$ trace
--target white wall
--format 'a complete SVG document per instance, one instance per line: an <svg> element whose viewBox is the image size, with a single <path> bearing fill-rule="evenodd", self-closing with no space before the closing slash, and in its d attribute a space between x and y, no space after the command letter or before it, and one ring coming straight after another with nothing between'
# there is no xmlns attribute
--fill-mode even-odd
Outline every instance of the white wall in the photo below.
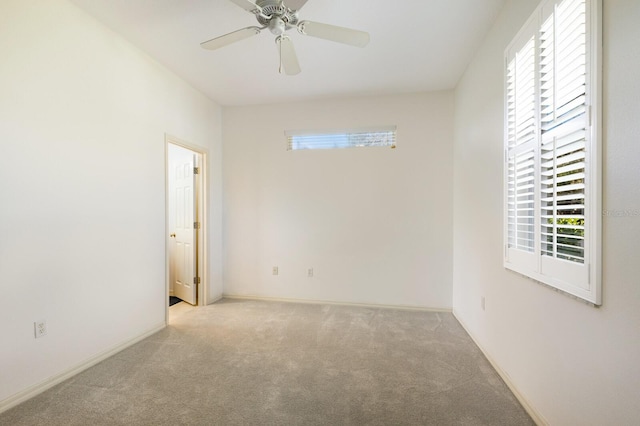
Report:
<svg viewBox="0 0 640 426"><path fill-rule="evenodd" d="M220 108L65 0L3 0L0 4L0 230L0 366L0 408L7 405L23 391L165 323L165 132L203 147L210 153L212 246L209 268L213 275L210 296L221 295L221 177ZM34 340L33 322L40 319L47 320L48 336Z"/></svg>
<svg viewBox="0 0 640 426"><path fill-rule="evenodd" d="M640 361L640 262L640 216L604 217L603 304L601 308L593 307L505 270L502 266L502 143L503 50L536 6L537 1L511 0L507 4L481 49L459 84L455 94L454 262L453 293L454 312L480 344L508 376L517 389L546 422L553 425L632 425L640 420ZM604 147L604 209L611 211L631 210L640 213L640 145L637 140L640 133L640 83L637 72L640 67L640 2L633 0L604 0L604 112L605 124ZM486 312L480 309L480 296L486 296Z"/></svg>
<svg viewBox="0 0 640 426"><path fill-rule="evenodd" d="M269 106L227 107L223 108L225 244L225 294L376 304L451 308L452 192L452 91L429 94L320 101ZM295 152L286 152L284 130L351 128L397 124L398 147ZM272 266L279 266L279 276L272 276ZM314 278L308 278L306 270L314 267Z"/></svg>

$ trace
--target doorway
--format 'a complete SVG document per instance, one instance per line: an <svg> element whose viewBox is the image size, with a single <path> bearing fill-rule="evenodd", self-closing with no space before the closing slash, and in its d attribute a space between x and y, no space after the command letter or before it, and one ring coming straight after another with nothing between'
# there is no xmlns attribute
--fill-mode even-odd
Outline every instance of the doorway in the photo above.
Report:
<svg viewBox="0 0 640 426"><path fill-rule="evenodd" d="M169 300L178 297L183 305L196 306L206 304L206 247L206 152L168 134L165 138L166 150L166 274L166 309L167 321L169 316Z"/></svg>

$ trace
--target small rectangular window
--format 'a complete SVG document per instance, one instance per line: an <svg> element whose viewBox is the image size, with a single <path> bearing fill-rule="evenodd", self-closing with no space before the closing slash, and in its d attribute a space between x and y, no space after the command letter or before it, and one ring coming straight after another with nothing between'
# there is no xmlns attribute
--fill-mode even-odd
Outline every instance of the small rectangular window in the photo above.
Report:
<svg viewBox="0 0 640 426"><path fill-rule="evenodd" d="M388 147L395 148L396 140L396 127L393 126L372 128L344 130L322 131L286 131L285 134L287 141L287 150L304 150L333 149L367 147Z"/></svg>

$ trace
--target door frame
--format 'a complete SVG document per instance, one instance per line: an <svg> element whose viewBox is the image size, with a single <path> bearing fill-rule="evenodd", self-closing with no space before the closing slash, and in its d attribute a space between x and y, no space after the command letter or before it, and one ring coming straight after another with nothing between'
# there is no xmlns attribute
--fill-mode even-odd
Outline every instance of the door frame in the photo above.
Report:
<svg viewBox="0 0 640 426"><path fill-rule="evenodd" d="M208 150L200 146L192 144L169 134L165 134L165 163L164 167L165 173L165 285L165 322L168 323L169 316L170 266L170 259L169 246L170 242L169 215L169 144L176 145L192 151L199 156L200 164L198 165L200 172L196 178L196 184L195 193L197 201L196 221L201 222L197 240L197 266L200 282L197 286L197 306L203 306L207 304L209 290L208 281L208 267L206 259L208 259L208 193L207 189L208 175Z"/></svg>

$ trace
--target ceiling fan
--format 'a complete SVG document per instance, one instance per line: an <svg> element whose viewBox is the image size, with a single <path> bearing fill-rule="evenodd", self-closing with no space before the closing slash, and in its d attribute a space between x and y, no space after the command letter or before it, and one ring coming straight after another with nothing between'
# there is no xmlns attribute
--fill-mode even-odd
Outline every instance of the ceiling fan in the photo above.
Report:
<svg viewBox="0 0 640 426"><path fill-rule="evenodd" d="M280 56L280 73L284 72L288 75L294 75L302 72L291 39L284 33L291 29L296 28L301 34L364 48L369 42L370 38L367 32L346 28L310 21L299 21L298 14L299 10L306 4L308 0L240 0L229 0L249 12L254 14L261 26L247 27L201 43L201 47L210 50L214 50L258 34L263 30L268 28L276 37L275 41L278 47Z"/></svg>

